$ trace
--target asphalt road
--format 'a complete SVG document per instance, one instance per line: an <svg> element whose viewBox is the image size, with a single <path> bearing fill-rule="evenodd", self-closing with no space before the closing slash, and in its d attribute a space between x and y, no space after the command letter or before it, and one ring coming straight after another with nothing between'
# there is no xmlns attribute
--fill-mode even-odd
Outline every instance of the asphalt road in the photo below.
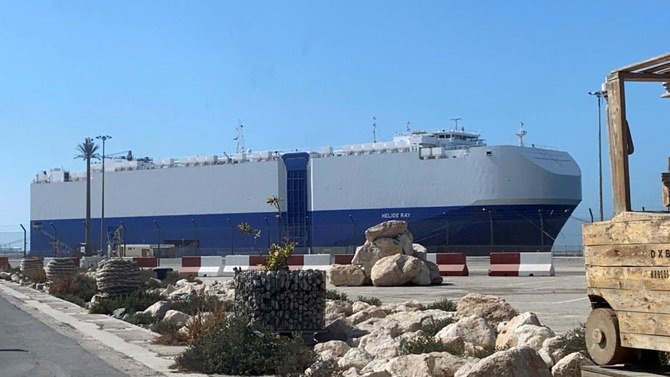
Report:
<svg viewBox="0 0 670 377"><path fill-rule="evenodd" d="M2 297L0 298L0 376L9 377L29 376L34 377L90 377L97 376L122 377L127 375L114 368L86 350L73 340L58 333L29 314L19 309Z"/></svg>

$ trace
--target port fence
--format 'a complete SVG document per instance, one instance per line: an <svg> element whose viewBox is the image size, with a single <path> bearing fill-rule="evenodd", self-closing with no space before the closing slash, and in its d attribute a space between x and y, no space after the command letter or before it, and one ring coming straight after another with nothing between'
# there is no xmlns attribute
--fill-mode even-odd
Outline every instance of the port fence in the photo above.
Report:
<svg viewBox="0 0 670 377"><path fill-rule="evenodd" d="M106 255L109 249L118 255L154 255L160 257L248 255L264 254L272 243L281 243L279 226L272 223L251 224L252 232L243 233L235 222L206 226L194 219L186 226L176 226L159 222L139 225L129 222L117 225L110 221L101 243L99 223L92 222L91 249L95 254ZM567 245L563 236L554 242L547 233L536 233L537 242L533 244L497 243L496 240L511 237L501 228L493 227L493 238L490 234L490 223L484 227L485 235L461 236L452 229L447 230L443 224L424 222L421 237L415 237L414 242L427 246L429 253L451 252L485 256L492 252L543 252L554 251L554 255L581 256L581 244ZM293 234L291 240L297 243L297 253L353 254L358 246L365 242L365 227L353 221L348 224L326 225L312 224L305 232ZM84 244L84 225L73 229L54 224L38 229L28 229L28 248L35 256L71 256L80 253ZM19 231L13 231L8 227L4 233L0 232L0 239L7 239L4 243L6 252L18 255L22 253L23 234L19 226ZM489 244L458 242L459 237L488 240ZM325 237L328 246L324 247L322 242ZM31 236L35 247L30 247ZM538 230L532 226L533 233Z"/></svg>
<svg viewBox="0 0 670 377"><path fill-rule="evenodd" d="M24 248L24 240L25 242L25 247L26 253L30 248L30 241L29 232L26 225L25 240L24 237L24 232L20 225L16 224L17 225L0 225L0 256L17 257L23 256Z"/></svg>

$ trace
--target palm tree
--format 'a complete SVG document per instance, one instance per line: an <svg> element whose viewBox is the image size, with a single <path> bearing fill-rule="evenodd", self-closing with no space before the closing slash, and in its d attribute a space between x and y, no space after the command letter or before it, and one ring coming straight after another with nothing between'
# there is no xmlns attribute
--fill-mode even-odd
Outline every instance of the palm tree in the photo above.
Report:
<svg viewBox="0 0 670 377"><path fill-rule="evenodd" d="M90 255L91 248L90 241L90 230L91 208L90 170L91 164L91 159L96 159L100 157L96 152L99 146L95 144L92 138L86 137L83 143L79 144L76 149L79 153L75 158L84 159L86 162L86 208L85 231L85 245L86 255Z"/></svg>

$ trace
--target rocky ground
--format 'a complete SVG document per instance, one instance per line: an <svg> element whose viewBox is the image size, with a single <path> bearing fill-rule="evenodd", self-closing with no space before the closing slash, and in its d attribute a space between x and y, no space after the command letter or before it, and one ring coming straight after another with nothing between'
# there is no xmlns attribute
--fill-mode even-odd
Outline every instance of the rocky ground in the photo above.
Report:
<svg viewBox="0 0 670 377"><path fill-rule="evenodd" d="M580 365L592 364L581 352L568 353L564 342L532 312L519 313L503 300L497 297L478 294L467 294L453 309L439 304L433 308L415 301L377 306L361 301L326 300L326 329L316 337L320 342L313 348L325 360L330 360L346 377L363 376L373 377L394 376L504 376L580 376ZM194 316L172 309L172 302L192 295L217 297L222 301L234 301L234 281L215 281L208 284L184 280L163 289L155 289L163 298L145 310L144 314L181 327L180 332L187 332L192 321L206 321L210 313L204 313ZM2 273L3 279L26 283L18 274ZM120 318L128 317L122 309L114 314ZM429 352L437 348L442 350Z"/></svg>

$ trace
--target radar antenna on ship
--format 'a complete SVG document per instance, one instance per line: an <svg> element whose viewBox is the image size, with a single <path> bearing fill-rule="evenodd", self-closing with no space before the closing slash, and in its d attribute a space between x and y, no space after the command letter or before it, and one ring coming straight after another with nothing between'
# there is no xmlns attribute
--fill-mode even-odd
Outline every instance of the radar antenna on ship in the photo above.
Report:
<svg viewBox="0 0 670 377"><path fill-rule="evenodd" d="M377 127L376 118L377 117L373 116L373 126L372 124L373 130L373 143L376 143L376 131Z"/></svg>
<svg viewBox="0 0 670 377"><path fill-rule="evenodd" d="M457 131L458 131L458 121L462 119L463 118L451 118L450 120L454 122L454 130Z"/></svg>
<svg viewBox="0 0 670 377"><path fill-rule="evenodd" d="M519 129L515 134L519 139L519 146L524 146L523 139L523 138L527 133L528 132L524 129L524 125L522 121L520 124L520 128Z"/></svg>
<svg viewBox="0 0 670 377"><path fill-rule="evenodd" d="M244 137L243 128L244 127L239 118L238 117L237 124L237 125L235 129L237 134L236 136L233 140L237 141L236 149L236 153L245 153Z"/></svg>

